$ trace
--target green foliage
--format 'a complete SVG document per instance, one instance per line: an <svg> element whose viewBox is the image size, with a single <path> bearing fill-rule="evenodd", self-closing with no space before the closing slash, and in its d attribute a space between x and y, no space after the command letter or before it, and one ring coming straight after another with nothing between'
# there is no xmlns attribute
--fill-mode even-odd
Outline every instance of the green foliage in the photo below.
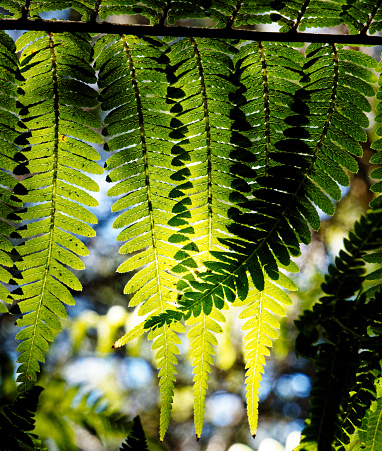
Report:
<svg viewBox="0 0 382 451"><path fill-rule="evenodd" d="M380 302L380 286L371 290L366 290L362 287L371 274L375 274L374 279L380 278L378 270L366 275L364 267L366 261L376 261L382 247L382 238L380 231L382 216L382 210L374 210L357 222L344 243L345 250L341 250L333 265L329 266L329 272L322 286L325 295L314 306L312 311L307 311L295 322L300 332L295 343L297 352L315 360L317 374L312 396L308 422L303 434L301 449L305 449L304 442L312 442L329 450L333 443L340 449L344 449L356 427L360 427L364 416L376 396L375 382L381 375L380 355L382 351L381 346L380 326L382 318L382 313L378 306ZM321 342L314 344L321 337Z"/></svg>
<svg viewBox="0 0 382 451"><path fill-rule="evenodd" d="M17 350L22 353L18 358L20 391L30 388L36 380L39 369L38 361L44 362L44 352L48 350L48 341L52 341L56 332L61 329L59 318L66 318L66 312L63 303L73 305L75 300L68 289L81 290L81 284L66 266L79 270L85 267L78 255L85 256L88 252L85 246L74 234L90 237L96 234L86 222L97 223L97 218L80 204L93 207L99 203L84 190L98 191L98 185L84 173L101 174L103 170L92 160L100 158L98 154L86 141L101 144L103 139L90 128L102 125L92 115L79 108L97 106L96 92L85 83L95 82L94 69L89 65L90 36L62 33L30 32L21 36L17 42L16 51L22 51L20 58L20 71L24 79L19 88L20 116L28 132L20 137L20 145L24 144L24 151L18 153L17 160L21 162L14 170L14 174L25 175L24 180L15 188L27 207L18 212L26 224L10 235L24 240L15 248L22 257L16 264L21 286L13 292L13 298L19 300L18 306L24 315L16 324L24 328L15 337L22 341Z"/></svg>
<svg viewBox="0 0 382 451"><path fill-rule="evenodd" d="M99 204L89 192L99 191L93 176L103 174L95 146L104 144L104 150L111 153L105 164L110 196L116 198L111 210L119 214L112 226L121 230L116 240L124 242L119 252L128 256L116 271L130 275L123 293L129 294L129 307L137 307L141 322L113 345L115 349L148 332L157 365L161 397L160 436L162 440L170 422L181 336L187 329L194 374L194 412L196 437L202 434L208 379L226 310L239 306L238 318L244 319L247 405L251 434L256 435L259 386L265 360L290 301L287 291L297 288L284 273L298 271L292 258L300 255L300 244L310 244L311 232L320 228L319 210L331 216L342 195L340 186L349 186L349 174L358 172L357 158L362 157L373 97L380 68L371 56L336 43L310 43L303 52L303 43L223 40L204 37L171 38L139 37L122 34L55 33L54 28L23 33L15 46L5 33L0 33L0 132L1 148L0 297L3 302L16 304L24 316L17 320L19 345L19 400L35 383L44 356L67 314L63 304L74 305L73 292L83 289L74 271L85 268L81 258L89 254L83 240L94 236L97 217L87 209ZM364 263L381 264L381 197L374 198L371 211L355 225L322 287L326 295L298 320L297 352L315 360L318 375L301 449L344 449L369 411L365 446L376 446L380 437L378 407L370 411L376 398L375 380L380 376L380 285L366 288L366 282L382 279L380 267L364 272ZM382 26L382 2L337 0L281 2L253 0L248 2L220 1L90 1L74 0L71 4L85 22L95 23L112 15L142 15L153 25L171 24L182 18L212 19L218 29L244 25L276 23L293 39L302 40L298 32L310 27L324 27L345 24L353 34L376 33ZM62 0L8 1L2 5L14 19L29 20L44 12L62 10L69 5ZM123 450L136 438L144 442L137 420ZM371 163L381 164L381 140L376 139ZM100 106L104 114L103 124L88 110ZM376 168L370 176L382 180L381 168ZM382 182L377 182L371 190L380 194ZM9 294L6 284L19 285ZM379 105L375 122L382 123ZM16 232L9 222L21 222ZM99 93L91 86L98 82ZM1 313L8 309L0 303Z"/></svg>
<svg viewBox="0 0 382 451"><path fill-rule="evenodd" d="M35 421L34 417L37 407L38 399L43 388L38 386L34 386L28 391L23 393L14 401L12 405L5 407L3 413L0 414L0 431L2 439L0 447L2 451L10 451L17 450L29 451L38 450L43 451L47 449L42 446L41 442L36 435L31 433L34 428Z"/></svg>
<svg viewBox="0 0 382 451"><path fill-rule="evenodd" d="M125 441L120 449L120 451L132 450L139 449L143 451L148 451L147 443L146 440L139 416L136 416L132 422L132 427Z"/></svg>

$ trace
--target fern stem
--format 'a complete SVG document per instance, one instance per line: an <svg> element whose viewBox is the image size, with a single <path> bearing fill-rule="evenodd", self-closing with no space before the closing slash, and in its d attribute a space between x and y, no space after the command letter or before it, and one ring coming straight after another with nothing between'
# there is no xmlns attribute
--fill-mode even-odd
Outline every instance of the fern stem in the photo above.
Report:
<svg viewBox="0 0 382 451"><path fill-rule="evenodd" d="M211 134L209 112L208 102L204 74L201 57L197 44L194 38L190 38L191 44L192 44L196 59L199 73L202 92L203 105L205 124L206 137L207 159L207 173L208 175L207 190L208 216L208 247L209 253L212 249L212 177L212 166L211 143ZM210 254L208 257L210 261Z"/></svg>
<svg viewBox="0 0 382 451"><path fill-rule="evenodd" d="M238 0L231 17L230 18L226 25L226 28L229 29L233 27L234 23L234 22L241 7L243 2L243 0Z"/></svg>
<svg viewBox="0 0 382 451"><path fill-rule="evenodd" d="M360 32L361 35L366 35L367 32L374 18L382 4L382 0L379 0L378 2L371 13L364 27Z"/></svg>
<svg viewBox="0 0 382 451"><path fill-rule="evenodd" d="M90 22L92 22L96 23L96 21L99 11L100 5L101 7L102 0L96 0L93 12L90 19Z"/></svg>
<svg viewBox="0 0 382 451"><path fill-rule="evenodd" d="M292 32L297 32L297 30L303 17L310 2L310 0L305 0L304 4L301 9L296 20L296 21L289 31Z"/></svg>
<svg viewBox="0 0 382 451"><path fill-rule="evenodd" d="M266 175L268 175L269 165L270 140L270 115L269 94L268 79L267 66L265 56L264 48L261 41L259 41L258 44L260 52L261 58L262 70L262 74L264 94L264 103L265 121L266 125L265 130L265 136L266 140L265 149L265 167Z"/></svg>
<svg viewBox="0 0 382 451"><path fill-rule="evenodd" d="M46 19L9 19L5 18L0 20L0 29L5 30L33 30L40 31L69 32L107 34L121 34L138 36L151 36L196 37L231 40L247 40L256 41L287 42L291 42L291 34L275 32L267 32L244 29L230 29L222 28L218 29L197 27L148 25L138 25L107 23L71 21L67 20L63 21ZM334 43L352 45L382 45L382 36L371 36L363 34L354 35L319 33L304 33L293 33L293 42Z"/></svg>
<svg viewBox="0 0 382 451"><path fill-rule="evenodd" d="M25 5L23 7L22 15L22 19L20 20L23 20L27 21L28 19L28 15L30 7L30 4L32 0L26 0Z"/></svg>
<svg viewBox="0 0 382 451"><path fill-rule="evenodd" d="M163 13L161 19L159 21L159 26L165 26L165 22L167 19L170 8L172 1L173 0L169 0L171 1L168 1L163 11Z"/></svg>
<svg viewBox="0 0 382 451"><path fill-rule="evenodd" d="M332 314L329 318L338 324L341 328L342 329L350 334L359 340L362 341L364 340L364 337L358 334L349 328L341 322L338 318L333 315Z"/></svg>

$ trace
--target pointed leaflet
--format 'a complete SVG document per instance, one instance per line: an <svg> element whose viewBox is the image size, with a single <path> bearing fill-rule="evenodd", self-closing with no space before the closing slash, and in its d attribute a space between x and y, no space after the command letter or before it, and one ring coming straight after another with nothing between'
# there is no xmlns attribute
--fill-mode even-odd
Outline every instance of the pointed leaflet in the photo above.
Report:
<svg viewBox="0 0 382 451"><path fill-rule="evenodd" d="M175 285L178 279L170 271L175 262L172 256L179 249L166 241L173 231L167 227L175 201L168 196L171 188L171 153L172 144L169 140L171 116L166 102L167 82L164 66L163 43L155 38L140 39L129 36L109 35L98 40L95 46L96 68L99 72L99 85L102 89L101 104L103 111L111 110L106 117L104 134L110 138L105 145L105 150L116 151L105 163L109 170L108 181L117 183L107 192L111 196L122 196L114 203L112 210L116 212L123 211L113 224L115 228L124 228L116 239L127 242L120 249L120 253L133 254L118 268L119 272L135 271L125 287L125 293L134 293L129 306L139 306L139 315L149 317L172 308L177 295ZM153 349L158 349L156 356L161 386L161 403L160 434L162 439L167 429L172 404L177 348L179 340L175 332L183 332L183 326L174 324L169 326L165 325L148 334L150 339L154 339ZM129 339L139 335L145 331L138 327L133 335L128 334Z"/></svg>
<svg viewBox="0 0 382 451"><path fill-rule="evenodd" d="M9 254L12 250L13 246L8 239L14 228L10 225L9 220L17 221L20 218L14 212L14 207L20 206L18 199L11 191L17 183L16 179L12 177L11 173L17 164L15 157L17 149L13 142L17 136L16 125L18 121L16 105L17 89L15 78L18 72L18 66L14 42L4 31L0 31L0 170L0 194L1 198L0 209L0 300L4 302L13 302L7 298L9 293L2 283L9 283L11 276L7 268L11 268L14 264ZM7 312L8 310L4 304L0 301L0 312Z"/></svg>
<svg viewBox="0 0 382 451"><path fill-rule="evenodd" d="M280 326L277 317L281 317L286 316L286 311L283 305L291 305L292 303L288 295L285 293L284 288L295 290L298 288L281 272L277 285L267 277L265 281L264 291L258 291L251 282L248 297L244 300L244 309L239 313L239 318L246 320L241 329L246 332L244 339L244 358L246 365L246 386L247 408L248 418L252 436L256 434L258 418L258 407L259 399L258 394L262 378L261 374L264 372L265 356L270 354L269 349L272 345L273 340L279 336L277 330ZM239 301L235 301L235 306L241 306L243 303Z"/></svg>
<svg viewBox="0 0 382 451"><path fill-rule="evenodd" d="M194 383L193 389L194 397L194 420L196 437L200 438L202 432L204 420L206 392L207 392L209 375L213 361L213 356L215 353L213 346L217 345L216 333L221 333L222 329L218 322L225 322L225 317L217 308L213 308L208 317L205 313L201 313L197 318L192 317L187 321L187 325L191 325L192 327L187 334L190 341L190 351L193 365Z"/></svg>
<svg viewBox="0 0 382 451"><path fill-rule="evenodd" d="M367 426L366 433L366 451L376 451L382 447L382 398L379 398L377 403L375 407L368 416Z"/></svg>
<svg viewBox="0 0 382 451"><path fill-rule="evenodd" d="M73 305L74 301L69 289L82 290L81 284L68 267L83 269L84 265L78 256L86 256L88 252L85 246L75 235L90 237L96 234L87 222L97 223L96 217L82 205L93 207L99 203L84 190L97 191L98 185L83 172L102 175L103 169L93 161L100 158L94 148L82 140L102 144L102 138L89 127L100 127L99 121L90 113L80 108L97 106L96 92L86 84L95 81L94 71L90 64L90 37L85 34L80 35L65 33L28 32L20 37L17 43L17 50L23 50L20 58L21 72L25 80L21 86L22 93L19 99L23 106L21 114L24 124L29 130L25 135L26 147L19 158L20 164L15 169L15 173L28 176L14 189L22 194L23 201L29 205L19 214L28 224L19 229L15 236L26 239L17 249L22 258L17 264L22 276L21 287L13 292L13 297L18 300L21 311L27 315L17 321L17 325L26 327L18 333L16 338L24 340L17 349L22 353L17 360L21 363L18 369L19 390L25 390L36 380L39 369L38 361L44 361L44 354L60 325L59 318L66 318L66 313L62 303Z"/></svg>

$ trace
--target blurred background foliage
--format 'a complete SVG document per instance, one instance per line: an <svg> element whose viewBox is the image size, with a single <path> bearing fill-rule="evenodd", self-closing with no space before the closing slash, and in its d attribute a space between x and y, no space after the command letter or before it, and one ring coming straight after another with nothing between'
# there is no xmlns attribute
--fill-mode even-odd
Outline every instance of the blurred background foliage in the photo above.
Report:
<svg viewBox="0 0 382 451"><path fill-rule="evenodd" d="M109 187L101 175L97 181L101 188L98 199L100 206L92 212L98 216L97 237L86 243L91 254L85 260L86 270L77 274L84 288L76 298L76 305L68 308L68 317L52 345L46 363L42 367L39 383L44 389L40 397L36 418L36 433L50 451L116 451L126 437L131 421L136 415L140 416L150 450L191 451L291 451L297 446L309 405L309 398L314 370L310 361L297 357L294 351L296 332L294 322L304 309L310 309L322 294L320 287L329 263L333 262L348 231L356 220L365 213L372 198L370 174L373 168L368 162L372 152L366 142L358 174L352 175L350 186L346 189L333 217L322 216L320 232L314 232L310 246L302 246L302 255L296 261L301 271L291 276L300 289L290 294L294 304L288 310L288 317L281 319L280 337L276 341L267 362L260 392L259 427L256 440L250 435L246 414L241 322L228 311L223 333L218 335L215 364L211 373L207 398L205 423L201 439L196 442L193 426L192 363L187 351L186 337L182 341L172 415L169 429L163 443L159 442L159 389L151 343L144 336L117 350L111 348L113 342L138 323L136 312L128 306L129 298L122 293L128 277L114 272L124 258L118 253L119 244L115 240L117 233L112 227L115 216L110 213L112 199L106 197L106 191ZM16 346L14 327L16 316L1 314L0 319L0 408L13 400L16 392L15 378ZM50 17L75 19L73 11L67 10L50 14ZM379 60L381 48L367 49ZM372 114L368 132L374 133ZM8 32L15 40L21 32ZM106 155L99 149L104 161Z"/></svg>

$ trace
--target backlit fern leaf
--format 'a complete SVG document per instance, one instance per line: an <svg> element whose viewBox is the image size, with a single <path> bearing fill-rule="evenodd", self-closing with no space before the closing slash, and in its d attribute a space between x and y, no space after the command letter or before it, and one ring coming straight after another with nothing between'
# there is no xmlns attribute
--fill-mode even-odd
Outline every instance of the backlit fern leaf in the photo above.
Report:
<svg viewBox="0 0 382 451"><path fill-rule="evenodd" d="M83 172L102 175L103 169L93 161L99 159L99 154L83 140L100 144L103 139L89 127L100 127L99 120L80 108L97 106L96 92L85 84L95 81L94 71L89 63L90 47L89 36L63 33L30 32L23 35L17 42L17 50L23 50L20 58L21 72L25 79L21 86L22 92L19 98L24 107L20 112L25 126L30 129L25 138L29 144L19 158L20 164L14 170L15 174L28 176L14 189L21 194L27 208L19 213L22 219L28 223L19 229L14 236L25 240L17 248L22 259L16 263L22 277L22 285L12 293L14 299L19 300L20 311L27 314L17 321L17 326L24 327L15 337L23 341L19 346L19 390L24 391L36 380L40 362L44 362L44 352L48 350L48 341L52 341L60 326L59 318L66 318L66 312L62 302L73 306L74 300L69 289L82 290L81 284L77 278L66 266L81 270L85 266L78 256L85 256L89 253L85 246L75 235L94 236L95 232L87 223L97 223L96 217L81 204L91 207L99 205L97 201L84 190L98 191L98 185Z"/></svg>
<svg viewBox="0 0 382 451"><path fill-rule="evenodd" d="M312 27L328 27L338 25L342 23L340 16L341 6L336 0L327 1L317 0L298 0L291 2L276 2L269 0L250 0L245 2L239 2L233 17L235 26L243 25L266 24L270 24L276 22L280 25L280 32L284 32L294 30L303 31L307 28Z"/></svg>
<svg viewBox="0 0 382 451"><path fill-rule="evenodd" d="M291 305L292 303L289 297L283 289L296 290L297 288L284 274L280 274L279 279L276 284L268 278L265 279L264 291L259 291L251 284L248 296L244 302L236 301L234 305L240 306L244 304L244 309L239 313L239 318L246 320L241 329L246 332L244 339L244 358L246 365L246 387L247 409L248 417L251 433L254 437L256 435L258 416L258 407L259 399L258 394L262 378L261 374L264 372L265 356L270 354L269 349L272 345L273 340L278 337L279 321L275 318L286 316L286 311L283 305Z"/></svg>
<svg viewBox="0 0 382 451"><path fill-rule="evenodd" d="M181 249L175 256L179 263L171 270L181 274L194 270L200 271L203 266L203 261L211 260L211 252L222 248L217 239L218 235L228 236L227 225L231 222L228 216L228 209L231 204L230 199L234 192L230 186L235 183L246 185L245 179L235 177L229 167L235 163L234 157L239 158L240 152L246 152L238 146L240 137L230 130L234 123L233 114L234 106L228 96L236 90L232 77L233 66L229 55L236 50L230 43L216 40L186 38L174 43L170 48L169 57L174 69L175 78L173 87L177 102L172 108L172 112L177 113L177 128L170 136L179 141L172 149L173 156L172 165L178 170L172 177L177 186L169 194L178 201L173 208L174 217L169 221L169 225L177 226L179 231L169 239L183 245ZM212 303L205 313L209 313ZM249 176L255 173L248 170ZM248 176L245 172L242 177Z"/></svg>
<svg viewBox="0 0 382 451"><path fill-rule="evenodd" d="M371 109L365 96L375 94L369 83L375 82L375 75L365 67L376 67L371 58L332 46L312 44L307 50L308 61L305 66L304 90L299 85L302 72L303 55L289 45L258 42L243 45L235 58L243 87L242 93L247 100L239 104L251 127L245 134L252 144L250 161L256 161L255 183L235 185L234 164L222 187L211 184L211 198L225 192L225 205L218 213L229 220L225 222L227 234L224 239L220 228L211 234L219 239L209 252L210 258L202 262L208 271L198 271L197 278L191 273L183 277L183 285L178 283L178 288L184 292L178 302L180 311L187 319L190 315L209 314L213 305L221 310L226 300L233 302L237 296L244 301L249 293L248 272L257 291L264 292L266 279L279 280L279 267L290 265L290 257L299 255L299 242L309 244L310 238L309 224L317 231L320 221L314 204L328 214L333 214L334 208L331 198L339 201L341 194L338 184L348 185L348 177L339 164L355 172L357 168L355 160L348 153L359 156L363 153L358 141L367 139L363 127L368 127L368 120L363 112ZM170 312L154 316L145 324L146 328L165 324L178 319L175 314ZM194 140L203 132L198 123L189 121L190 126L183 130ZM187 73L183 85L187 80L191 90L195 85L195 75ZM198 162L200 145L193 152L192 162ZM185 187L191 191L195 184L191 176ZM253 411L251 417L253 434L257 426ZM215 162L207 172L212 178L214 169L219 167ZM251 366L259 365L259 355ZM191 222L195 210L190 207ZM187 61L187 51L181 58ZM230 149L229 159L236 149ZM210 215L213 221L214 203ZM185 288L187 280L191 289ZM186 196L184 189L179 195ZM199 80L204 80L199 71ZM233 187L239 192L234 194Z"/></svg>
<svg viewBox="0 0 382 451"><path fill-rule="evenodd" d="M228 159L238 158L240 165L233 160L228 174L226 161L215 159L209 173L213 179L215 170L220 170L219 163L226 166L221 171L224 178L212 185L211 196L224 202L216 208L212 203L212 222L214 209L218 215L216 221L219 226L212 233L215 245L210 252L211 259L202 263L208 270L199 274L202 283L189 281L194 291L186 291L179 302L181 310L197 316L201 309L208 314L213 304L221 310L225 299L233 302L237 294L243 301L248 293L248 271L256 288L262 291L264 287L264 270L271 278L278 279L278 265L274 253L282 265L290 264L290 254L299 255L299 241L291 226L299 231L301 241L310 242L310 232L304 221L297 218L290 206L295 197L293 190L300 187L301 173L288 169L296 179L296 183L284 184L282 189L290 189L290 194L268 189L268 183L280 184L280 171L286 171L280 163L285 163L287 154L276 149L280 133L288 129L285 105L292 105L298 86L299 70L295 68L303 58L298 51L284 45L258 43L242 47L236 60L241 61L242 80L247 86L245 93L247 100L242 108L251 127L246 133L247 138L238 136L238 143L252 143L251 151L230 145L226 146ZM219 128L216 133L221 142L227 133L227 143L234 143L234 132ZM307 211L314 211L317 228L319 223L317 214L312 206ZM219 142L218 147L221 156L224 148ZM256 176L257 184L247 183ZM251 167L255 161L257 169L255 173ZM222 248L228 248L231 252L222 252ZM251 194L258 198L247 200ZM289 162L293 165L293 159L288 155ZM225 228L226 236L219 232ZM296 157L296 166L301 160ZM243 177L238 178L236 172Z"/></svg>
<svg viewBox="0 0 382 451"><path fill-rule="evenodd" d="M15 46L12 40L5 32L1 31L0 34L0 169L0 193L1 197L0 210L0 282L0 300L6 302L11 302L8 298L9 293L4 284L10 283L11 275L7 268L13 267L13 261L9 254L13 249L13 245L9 242L9 237L14 229L7 220L15 220L19 219L17 215L13 213L14 207L20 206L18 199L13 195L11 190L15 187L17 181L11 174L17 164L14 159L17 151L16 147L13 142L20 132L16 131L18 119L16 115L18 111L16 107L17 87L15 79L18 71L18 66L17 59L15 55ZM0 312L4 313L8 311L4 304L0 301Z"/></svg>
<svg viewBox="0 0 382 451"><path fill-rule="evenodd" d="M342 49L342 46L316 44L312 44L306 49L307 62L305 66L304 88L306 95L306 105L309 109L309 122L308 126L310 145L313 152L307 173L307 194L311 201L328 214L332 214L334 210L328 198L322 192L326 193L335 200L339 200L341 196L338 184L345 186L349 183L348 178L341 166L352 172L357 172L358 167L352 155L360 157L362 153L362 148L358 141L366 141L366 134L364 130L370 124L364 112L368 112L372 109L365 96L374 96L374 90L370 83L375 83L376 75L368 69L377 67L374 59L360 52ZM317 191L314 186L318 186L322 189ZM307 216L309 222L313 225Z"/></svg>
<svg viewBox="0 0 382 451"><path fill-rule="evenodd" d="M116 212L124 210L112 225L116 228L123 228L116 240L127 241L120 249L120 253L133 254L118 268L119 272L136 271L126 285L124 292L134 294L129 305L138 306L140 315L149 317L173 308L177 294L175 285L178 279L171 271L175 261L172 256L178 248L167 242L173 230L166 223L172 216L170 212L175 202L168 194L172 190L171 177L174 171L171 167L171 151L173 144L168 139L172 117L166 102L167 86L163 63L162 41L153 38L139 39L133 37L110 35L99 39L95 47L96 67L99 71L99 84L102 89L101 98L103 110L111 110L106 117L104 134L110 137L104 149L117 152L107 160L106 167L110 170L108 181L117 183L107 192L111 196L123 195L114 203L112 210ZM148 335L154 340L153 349L158 349L156 356L159 372L161 391L161 439L165 434L170 416L172 400L178 339L176 333L185 330L180 324L163 325ZM134 333L118 341L116 346L143 333L145 329L137 327Z"/></svg>
<svg viewBox="0 0 382 451"><path fill-rule="evenodd" d="M166 1L162 0L147 0L138 3L134 0L126 0L122 2L119 0L73 0L71 3L72 8L79 12L82 16L82 21L95 21L98 15L101 21L107 20L108 16L117 15L142 15L149 20L153 24L157 23L161 17L161 13L166 7Z"/></svg>
<svg viewBox="0 0 382 451"><path fill-rule="evenodd" d="M202 313L196 318L192 317L187 321L187 325L193 326L186 335L190 340L190 352L194 367L193 372L195 375L193 379L194 383L193 389L194 399L194 420L196 437L200 438L202 432L204 420L206 392L207 392L209 375L213 361L213 356L215 353L213 346L218 344L215 334L223 331L218 322L224 322L225 318L223 314L214 307L209 315Z"/></svg>

